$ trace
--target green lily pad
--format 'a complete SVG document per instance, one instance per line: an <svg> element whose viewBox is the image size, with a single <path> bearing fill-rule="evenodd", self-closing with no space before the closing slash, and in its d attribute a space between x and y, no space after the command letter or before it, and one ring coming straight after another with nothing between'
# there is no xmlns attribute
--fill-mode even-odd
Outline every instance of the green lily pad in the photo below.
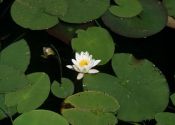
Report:
<svg viewBox="0 0 175 125"><path fill-rule="evenodd" d="M87 51L94 56L93 57L93 58L102 60L101 61L100 64L106 64L112 57L114 53L115 46L114 45L113 40L108 31L103 28L97 27L91 27L86 30L87 31L83 30L77 30L78 37L73 39L72 40L72 48L76 51L80 52L83 51Z"/></svg>
<svg viewBox="0 0 175 125"><path fill-rule="evenodd" d="M94 125L115 125L117 122L117 118L116 120L115 115L119 107L118 101L114 98L113 97L101 92L93 91L88 91L84 92L81 92L71 96L65 99L64 104L62 111L63 116L73 125L81 125L82 123L85 125L93 124Z"/></svg>
<svg viewBox="0 0 175 125"><path fill-rule="evenodd" d="M108 8L110 4L110 1L108 0L66 0L68 4L68 8L69 6L67 13L62 17L61 18L63 21L71 23L84 23L98 18L103 15Z"/></svg>
<svg viewBox="0 0 175 125"><path fill-rule="evenodd" d="M163 3L168 11L168 15L171 16L175 17L175 8L174 4L175 6L175 1L173 0L163 0Z"/></svg>
<svg viewBox="0 0 175 125"><path fill-rule="evenodd" d="M28 46L25 40L22 39L17 42L10 45L3 50L2 50L0 59L0 63L3 64L9 65L23 72L25 72L25 71L27 68L29 64L30 60L30 51Z"/></svg>
<svg viewBox="0 0 175 125"><path fill-rule="evenodd" d="M32 73L34 74L27 75L27 77L29 81L30 85L25 88L15 92L7 93L5 96L5 102L7 106L13 106L17 105L17 109L19 113L27 112L28 111L38 108L47 98L49 94L50 88L50 82L48 76L44 73Z"/></svg>
<svg viewBox="0 0 175 125"><path fill-rule="evenodd" d="M141 13L138 16L130 18L126 18L118 17L114 15L109 11L106 12L102 17L102 19L106 26L110 28L114 32L127 37L137 38L141 38L150 36L159 32L166 26L167 22L167 14L165 9L159 1L155 0L139 0L139 1L141 4L143 9Z"/></svg>
<svg viewBox="0 0 175 125"><path fill-rule="evenodd" d="M11 8L11 14L14 21L19 25L25 28L29 28L33 30L37 30L46 29L51 27L55 25L59 22L58 18L62 16L66 13L67 9L67 4L65 1L65 0L28 0L15 0Z"/></svg>
<svg viewBox="0 0 175 125"><path fill-rule="evenodd" d="M85 111L77 109L68 109L70 110L65 110L63 113L64 117L73 125L82 125L83 122L83 125L116 125L117 121L116 117L111 113L102 113L98 112L98 114L94 113L93 113L90 111Z"/></svg>
<svg viewBox="0 0 175 125"><path fill-rule="evenodd" d="M19 71L20 70L15 69L12 67L6 65L0 64L0 93L5 93L18 90L23 88L28 85L28 82L24 74Z"/></svg>
<svg viewBox="0 0 175 125"><path fill-rule="evenodd" d="M140 4L139 0L113 0L116 2L117 6L115 5L114 5L109 8L110 12L116 16L123 17L133 17L141 13L142 9L142 5Z"/></svg>
<svg viewBox="0 0 175 125"><path fill-rule="evenodd" d="M34 110L26 113L24 113L18 117L14 120L14 125L69 125L67 121L66 122L65 118L58 114L54 112L46 110Z"/></svg>
<svg viewBox="0 0 175 125"><path fill-rule="evenodd" d="M173 113L165 112L160 113L156 114L155 118L157 122L157 125L174 125L175 121L175 114Z"/></svg>
<svg viewBox="0 0 175 125"><path fill-rule="evenodd" d="M170 96L170 97L173 104L175 107L175 93Z"/></svg>
<svg viewBox="0 0 175 125"><path fill-rule="evenodd" d="M83 78L84 89L87 90L91 90L102 91L107 93L113 96L119 101L120 107L119 111L118 112L118 118L124 121L129 121L138 122L143 120L152 119L156 113L162 112L167 106L168 105L169 97L169 91L167 82L163 75L161 75L159 71L154 67L152 63L146 60L139 64L136 64L132 62L133 60L131 55L127 54L115 54L112 60L112 65L117 77L112 76L108 74L100 73L97 74L92 76L93 75L86 75L84 79Z"/></svg>
<svg viewBox="0 0 175 125"><path fill-rule="evenodd" d="M5 95L4 94L0 94L0 120L4 119L5 118L13 115L17 112L16 107L7 107L5 104ZM8 115L10 116L7 116Z"/></svg>
<svg viewBox="0 0 175 125"><path fill-rule="evenodd" d="M71 80L70 80L66 78L62 78L61 81L62 83L61 84L56 81L53 82L51 88L52 93L57 97L60 98L65 98L73 94L74 90L74 85Z"/></svg>

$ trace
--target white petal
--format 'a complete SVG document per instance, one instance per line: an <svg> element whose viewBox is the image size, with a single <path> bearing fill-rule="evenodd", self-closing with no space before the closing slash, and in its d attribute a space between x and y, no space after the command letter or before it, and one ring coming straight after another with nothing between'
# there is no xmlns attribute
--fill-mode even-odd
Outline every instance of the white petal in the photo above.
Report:
<svg viewBox="0 0 175 125"><path fill-rule="evenodd" d="M89 57L89 54L86 50L85 55L85 56Z"/></svg>
<svg viewBox="0 0 175 125"><path fill-rule="evenodd" d="M100 60L95 60L93 66L93 67L97 65L102 61Z"/></svg>
<svg viewBox="0 0 175 125"><path fill-rule="evenodd" d="M74 59L72 59L73 64L76 65L77 65L77 61Z"/></svg>
<svg viewBox="0 0 175 125"><path fill-rule="evenodd" d="M78 54L76 51L75 58L77 60L81 59L80 58L79 52Z"/></svg>
<svg viewBox="0 0 175 125"><path fill-rule="evenodd" d="M66 67L70 69L74 69L72 65L66 65Z"/></svg>
<svg viewBox="0 0 175 125"><path fill-rule="evenodd" d="M88 72L88 73L93 74L100 72L99 71L95 69L90 69Z"/></svg>
<svg viewBox="0 0 175 125"><path fill-rule="evenodd" d="M85 73L78 73L77 78L79 80L83 78L84 74Z"/></svg>
<svg viewBox="0 0 175 125"><path fill-rule="evenodd" d="M75 65L73 65L74 70L78 72L81 72L79 68Z"/></svg>
<svg viewBox="0 0 175 125"><path fill-rule="evenodd" d="M91 56L90 54L89 59L92 60L92 55Z"/></svg>
<svg viewBox="0 0 175 125"><path fill-rule="evenodd" d="M81 52L80 54L81 58L84 54L84 52Z"/></svg>

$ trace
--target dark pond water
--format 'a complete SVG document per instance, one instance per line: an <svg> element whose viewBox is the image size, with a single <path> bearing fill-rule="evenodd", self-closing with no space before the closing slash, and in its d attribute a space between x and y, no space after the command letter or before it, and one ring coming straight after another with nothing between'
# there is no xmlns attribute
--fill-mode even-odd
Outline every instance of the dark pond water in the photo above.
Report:
<svg viewBox="0 0 175 125"><path fill-rule="evenodd" d="M7 1L0 5L0 41L1 49L5 47L16 40L24 37L27 41L30 47L31 51L31 62L26 72L26 74L33 72L40 72L38 71L46 72L50 77L51 81L56 80L60 81L60 63L57 58L53 57L49 57L48 59L41 58L42 52L42 47L47 46L54 46L58 52L62 62L62 75L67 76L73 80L77 82L75 79L76 74L72 71L66 68L65 69L65 65L70 64L70 61L74 54L69 44L67 44L60 40L50 35L45 31L32 31L24 29L15 24L12 20L9 13L9 6L12 0L5 0ZM138 58L144 58L148 59L154 63L162 72L165 76L168 82L171 92L175 92L175 82L174 78L175 70L175 44L174 46L175 38L175 29L171 29L166 27L159 33L147 38L137 39L128 38L115 34L111 32L115 40L116 46L116 52L132 53ZM61 99L55 98L51 93L47 100L40 108L48 109L54 111L58 111L62 101ZM100 66L100 70L108 73L113 74L110 62L104 66ZM10 121L8 118L0 121L0 125L10 125ZM77 83L76 91L81 91L81 82ZM167 108L167 111L175 112L171 108ZM149 125L153 124L152 122L148 122ZM130 125L126 123L122 123L120 124L125 125L123 124Z"/></svg>

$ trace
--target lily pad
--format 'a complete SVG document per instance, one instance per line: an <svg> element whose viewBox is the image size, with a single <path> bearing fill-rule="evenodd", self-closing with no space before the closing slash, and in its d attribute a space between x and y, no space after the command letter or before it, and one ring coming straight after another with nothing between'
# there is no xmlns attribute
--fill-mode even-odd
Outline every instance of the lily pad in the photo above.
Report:
<svg viewBox="0 0 175 125"><path fill-rule="evenodd" d="M67 121L66 122L65 118L58 114L54 112L46 110L34 110L26 113L24 113L18 117L14 120L14 125L69 125Z"/></svg>
<svg viewBox="0 0 175 125"><path fill-rule="evenodd" d="M159 32L166 26L167 22L167 14L165 9L159 1L155 0L139 0L141 4L143 9L141 13L138 16L130 18L126 18L118 17L114 15L108 10L102 17L102 19L106 26L110 28L114 32L127 37L137 38L141 38L150 36Z"/></svg>
<svg viewBox="0 0 175 125"><path fill-rule="evenodd" d="M110 12L116 16L123 17L133 17L141 13L142 9L142 5L140 4L139 0L113 0L115 1L117 5L114 5L109 8Z"/></svg>
<svg viewBox="0 0 175 125"><path fill-rule="evenodd" d="M85 125L93 124L94 125L115 125L117 122L115 115L119 107L118 101L114 98L113 97L101 92L93 91L88 91L84 92L81 92L74 95L68 97L64 102L64 106L62 110L62 113L65 118L73 125L82 125L82 123Z"/></svg>
<svg viewBox="0 0 175 125"><path fill-rule="evenodd" d="M77 109L68 109L70 110L65 110L63 113L64 117L72 124L70 125L82 125L83 122L83 125L116 125L117 121L116 117L111 113L102 113L98 112L97 114L95 113L90 112L92 111L85 111Z"/></svg>
<svg viewBox="0 0 175 125"><path fill-rule="evenodd" d="M141 63L137 64L133 64L133 60L131 55L127 54L115 54L112 60L112 65L117 77L107 74L101 73L91 76L93 75L86 75L83 81L84 86L85 90L91 90L102 91L107 93L113 96L119 101L120 107L119 111L118 112L118 118L124 121L129 121L138 122L143 120L152 119L156 113L162 112L167 106L168 105L169 97L169 91L167 82L163 75L154 67L152 63L146 60Z"/></svg>
<svg viewBox="0 0 175 125"><path fill-rule="evenodd" d="M24 74L22 73L18 70L12 67L6 65L0 64L0 93L6 93L18 90L23 88L28 85L28 82Z"/></svg>
<svg viewBox="0 0 175 125"><path fill-rule="evenodd" d="M28 0L15 0L11 8L11 14L14 21L21 26L25 28L29 28L33 30L37 30L46 29L51 27L55 25L59 22L58 18L62 16L66 13L67 9L67 4L65 1L65 0Z"/></svg>
<svg viewBox="0 0 175 125"><path fill-rule="evenodd" d="M93 58L102 60L101 61L100 64L106 64L112 57L114 53L115 46L114 45L113 40L111 36L108 32L108 31L103 28L97 27L91 27L86 30L87 31L83 30L77 30L78 37L73 39L72 40L72 48L76 51L80 52L83 51L87 51L94 56L93 57Z"/></svg>
<svg viewBox="0 0 175 125"><path fill-rule="evenodd" d="M7 107L5 104L5 95L4 94L0 94L0 120L1 120L5 118L13 115L17 112L16 107Z"/></svg>
<svg viewBox="0 0 175 125"><path fill-rule="evenodd" d="M175 8L174 4L175 6L175 1L173 0L163 0L163 3L168 11L168 15L171 16L175 17Z"/></svg>
<svg viewBox="0 0 175 125"><path fill-rule="evenodd" d="M174 125L175 121L175 114L173 113L165 112L160 113L156 114L155 118L157 122L157 125Z"/></svg>
<svg viewBox="0 0 175 125"><path fill-rule="evenodd" d="M110 4L110 1L108 0L66 0L68 4L68 8L69 6L67 13L62 17L60 18L64 21L70 23L84 23L98 18L103 15L108 8Z"/></svg>
<svg viewBox="0 0 175 125"><path fill-rule="evenodd" d="M63 83L57 83L59 82L55 81L52 83L51 90L54 95L59 98L65 98L73 94L74 90L74 85L71 80L70 80L66 78L62 78L61 81Z"/></svg>
<svg viewBox="0 0 175 125"><path fill-rule="evenodd" d="M50 82L48 76L44 73L34 73L26 76L31 84L25 88L15 92L7 93L5 96L5 102L7 106L13 106L17 105L17 109L19 113L27 112L28 111L38 108L47 98L49 94L50 88Z"/></svg>
<svg viewBox="0 0 175 125"><path fill-rule="evenodd" d="M175 107L175 93L170 96L170 97L173 104Z"/></svg>
<svg viewBox="0 0 175 125"><path fill-rule="evenodd" d="M10 45L3 50L2 50L1 54L0 61L1 64L5 64L13 67L21 71L21 72L25 72L25 71L27 68L29 64L30 60L30 51L28 46L25 40L23 39L17 42Z"/></svg>

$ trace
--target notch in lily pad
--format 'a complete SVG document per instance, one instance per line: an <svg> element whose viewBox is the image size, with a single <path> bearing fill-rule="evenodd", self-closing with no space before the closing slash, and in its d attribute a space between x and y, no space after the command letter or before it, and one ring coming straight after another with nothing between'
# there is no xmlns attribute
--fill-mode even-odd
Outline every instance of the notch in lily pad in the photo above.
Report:
<svg viewBox="0 0 175 125"><path fill-rule="evenodd" d="M61 78L61 83L60 83L56 81L53 82L51 88L52 93L57 97L60 98L65 98L73 94L74 90L74 85L71 80L70 80L66 78Z"/></svg>
<svg viewBox="0 0 175 125"><path fill-rule="evenodd" d="M110 0L63 0L66 1L68 4L68 9L66 13L63 17L61 17L62 20L69 23L84 23L98 18L103 15L108 8L110 4Z"/></svg>
<svg viewBox="0 0 175 125"><path fill-rule="evenodd" d="M28 111L33 110L37 108L42 104L44 103L44 102L47 98L49 94L50 90L50 81L48 76L44 73L34 73L27 75L28 80L30 84L26 87L20 90L14 92L8 93L5 96L5 104L10 107L11 106L17 106L17 109L19 113L23 113Z"/></svg>
<svg viewBox="0 0 175 125"><path fill-rule="evenodd" d="M72 39L71 43L74 50L78 52L85 51L89 52L92 56L93 54L93 58L98 59L99 59L102 61L98 64L102 65L107 63L112 57L114 53L115 48L114 43L112 37L106 29L99 27L91 27L86 30L77 30L76 33L78 34L77 38Z"/></svg>
<svg viewBox="0 0 175 125"><path fill-rule="evenodd" d="M117 76L113 76L108 74L103 73L99 73L95 75L86 75L83 80L84 89L88 90L97 91L102 91L107 93L111 95L117 99L120 105L120 109L118 111L117 118L123 121L142 122L140 121L151 119L158 113L164 111L168 104L169 98L169 91L167 82L165 78L156 67L154 67L152 63L147 60L144 60L140 62L136 62L136 60L133 60L133 56L129 54L115 54L112 59L112 67L116 75Z"/></svg>
<svg viewBox="0 0 175 125"><path fill-rule="evenodd" d="M15 0L11 8L11 15L13 20L19 25L25 28L30 28L28 29L36 30L47 29L55 25L59 22L59 19L57 19L61 17L66 13L67 9L67 2L64 0L25 0Z"/></svg>
<svg viewBox="0 0 175 125"><path fill-rule="evenodd" d="M96 91L84 91L86 92L81 92L68 97L68 98L65 99L62 111L61 111L64 117L73 125L80 125L80 123L83 123L85 125L91 125L89 124L98 125L114 125L117 123L117 119L115 116L116 113L120 106L119 105L118 101L113 97L109 95L102 92Z"/></svg>
<svg viewBox="0 0 175 125"><path fill-rule="evenodd" d="M129 18L125 18L113 15L110 10L106 11L106 12L102 17L102 19L105 25L110 28L114 32L127 37L137 38L141 38L150 36L159 32L166 26L167 22L167 14L166 10L162 4L157 0L139 0L140 4L142 5L143 11L137 16L136 16Z"/></svg>
<svg viewBox="0 0 175 125"><path fill-rule="evenodd" d="M143 9L141 3L140 4L139 0L114 0L117 5L114 5L109 8L110 12L116 16L121 17L127 17L127 18L136 16L141 13Z"/></svg>

